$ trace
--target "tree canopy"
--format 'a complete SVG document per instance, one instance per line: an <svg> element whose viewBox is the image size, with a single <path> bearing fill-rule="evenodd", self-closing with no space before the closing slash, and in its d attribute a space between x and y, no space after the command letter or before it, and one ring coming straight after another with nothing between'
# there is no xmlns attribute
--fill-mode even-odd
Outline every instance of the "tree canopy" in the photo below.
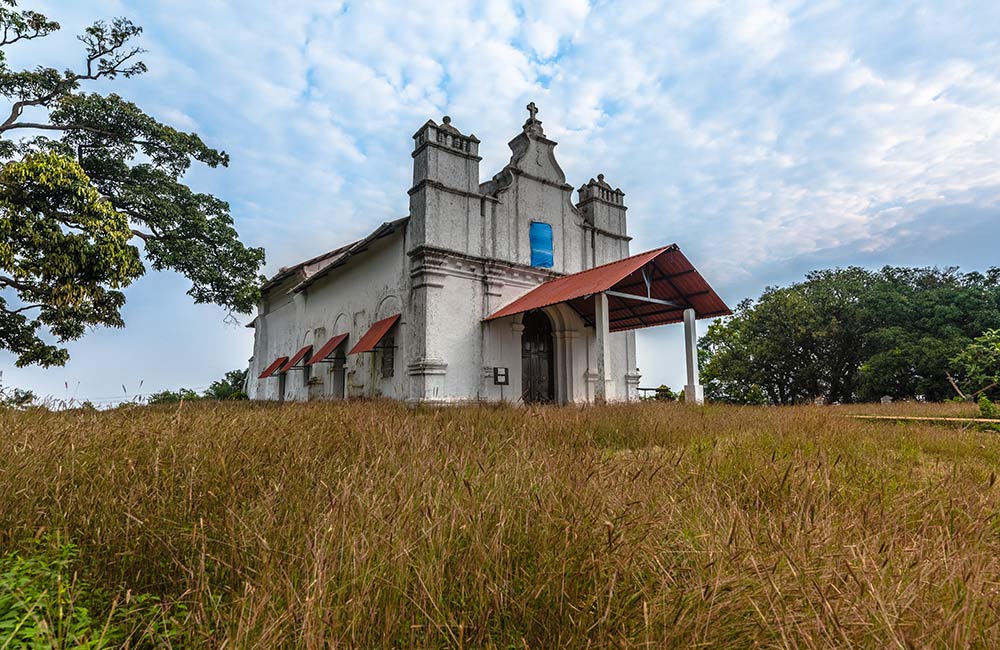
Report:
<svg viewBox="0 0 1000 650"><path fill-rule="evenodd" d="M1000 393L997 389L1000 384L1000 329L990 329L967 345L952 361L956 376L956 387L970 398L974 398L983 394Z"/></svg>
<svg viewBox="0 0 1000 650"><path fill-rule="evenodd" d="M9 68L6 52L57 31L60 24L35 11L17 9L15 0L0 0L0 91L12 104L0 127L0 346L17 355L17 365L61 365L69 358L63 343L79 338L92 326L122 327L123 289L145 273L147 264L155 270L175 269L191 281L189 292L196 303L216 303L234 312L249 313L256 303L264 258L263 249L247 247L239 241L227 203L209 194L195 192L181 181L194 161L212 168L228 165L228 154L208 147L197 134L180 131L162 123L118 95L83 92L84 84L142 74L147 68L138 58L144 51L133 44L142 29L125 18L96 22L80 36L84 54L79 69L58 70L44 67L18 71Z"/></svg>
<svg viewBox="0 0 1000 650"><path fill-rule="evenodd" d="M956 395L948 371L958 366L953 360L976 338L991 328L1000 327L1000 267L985 273L962 273L955 269L924 269L886 267L877 272L854 267L809 273L804 281L787 287L768 287L756 301L746 300L739 304L731 318L714 322L699 342L701 368L708 398L741 403L793 404L820 398L832 402L873 401L882 397L943 399Z"/></svg>
<svg viewBox="0 0 1000 650"><path fill-rule="evenodd" d="M247 396L245 390L247 375L247 369L240 369L227 372L224 377L211 383L206 391L200 394L191 389L181 388L175 391L169 390L151 394L147 400L147 404L168 404L183 401L216 400L246 400Z"/></svg>

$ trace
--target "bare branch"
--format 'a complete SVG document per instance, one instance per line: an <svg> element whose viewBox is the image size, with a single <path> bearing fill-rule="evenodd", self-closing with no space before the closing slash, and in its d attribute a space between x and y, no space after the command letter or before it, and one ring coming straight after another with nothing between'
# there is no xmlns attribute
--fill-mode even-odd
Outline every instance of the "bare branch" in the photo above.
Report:
<svg viewBox="0 0 1000 650"><path fill-rule="evenodd" d="M970 398L963 393L950 373L946 371L945 373L948 380L951 385L959 396L964 400L968 401Z"/></svg>
<svg viewBox="0 0 1000 650"><path fill-rule="evenodd" d="M36 28L33 34L19 34L13 38L8 40L8 27L5 26L2 39L0 42L0 47L12 44L22 40L31 40L46 35L42 33L42 30Z"/></svg>
<svg viewBox="0 0 1000 650"><path fill-rule="evenodd" d="M20 308L11 310L5 308L1 310L10 315L18 314L19 313L33 309L40 309L46 305L40 304L30 304L32 305L27 305Z"/></svg>
<svg viewBox="0 0 1000 650"><path fill-rule="evenodd" d="M17 281L12 278L6 276L0 275L0 283L12 288L16 289L20 291L33 291L35 288L30 285L22 283Z"/></svg>
<svg viewBox="0 0 1000 650"><path fill-rule="evenodd" d="M117 58L110 66L101 68L94 72L93 65L103 57L112 54L118 50L125 44L124 39L121 43L114 43L94 51L86 59L86 74L70 73L50 92L34 99L17 101L13 104L10 114L0 127L0 132L11 126L20 116L26 107L46 104L84 80L95 80L108 76L113 76L120 73L127 75L145 70L141 61L125 71L121 69L124 64L146 50L136 47L127 53ZM10 41L11 43L23 37L20 36ZM5 26L4 40L8 36ZM0 42L0 47L5 43ZM34 38L43 34L37 34Z"/></svg>
<svg viewBox="0 0 1000 650"><path fill-rule="evenodd" d="M10 130L17 129L33 129L44 130L67 131L84 131L110 137L119 137L118 134L82 125L55 125L43 123L38 123L17 122L13 123L0 125L0 133Z"/></svg>
<svg viewBox="0 0 1000 650"><path fill-rule="evenodd" d="M15 122L15 123L0 125L0 134L9 130L22 129L31 129L68 132L73 131L81 131L118 140L127 140L133 144L137 145L165 149L169 148L164 144L143 140L127 139L120 134L84 125L57 125L42 123ZM78 158L82 155L81 149L86 145L79 145L78 152Z"/></svg>
<svg viewBox="0 0 1000 650"><path fill-rule="evenodd" d="M981 394L986 392L997 386L999 383L995 382L977 391L970 396L970 399L975 398Z"/></svg>

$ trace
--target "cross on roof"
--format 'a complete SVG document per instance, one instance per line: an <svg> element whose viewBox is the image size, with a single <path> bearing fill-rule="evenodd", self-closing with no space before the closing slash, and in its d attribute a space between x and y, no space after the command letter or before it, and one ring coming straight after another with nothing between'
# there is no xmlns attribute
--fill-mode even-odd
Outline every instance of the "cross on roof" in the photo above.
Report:
<svg viewBox="0 0 1000 650"><path fill-rule="evenodd" d="M536 117L538 109L532 100L526 107L529 112L530 118L529 118L532 122L536 121Z"/></svg>

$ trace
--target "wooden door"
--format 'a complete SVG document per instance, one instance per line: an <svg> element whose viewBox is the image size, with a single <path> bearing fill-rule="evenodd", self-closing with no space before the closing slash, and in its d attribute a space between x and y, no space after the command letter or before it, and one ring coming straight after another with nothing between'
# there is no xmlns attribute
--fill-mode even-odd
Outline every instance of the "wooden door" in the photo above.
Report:
<svg viewBox="0 0 1000 650"><path fill-rule="evenodd" d="M522 400L527 403L552 402L555 396L554 385L553 343L550 320L542 311L535 311L526 314L523 321L524 327L522 334Z"/></svg>

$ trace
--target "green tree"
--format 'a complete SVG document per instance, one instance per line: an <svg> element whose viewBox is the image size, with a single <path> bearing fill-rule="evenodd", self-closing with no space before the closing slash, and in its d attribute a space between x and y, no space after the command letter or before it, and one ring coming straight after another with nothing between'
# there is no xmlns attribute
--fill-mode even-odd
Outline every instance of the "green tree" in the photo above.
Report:
<svg viewBox="0 0 1000 650"><path fill-rule="evenodd" d="M85 54L80 69L63 71L42 67L17 72L7 65L6 51L59 30L59 24L36 12L17 9L15 0L0 0L0 93L11 102L10 112L0 125L0 321L0 348L17 354L17 365L61 365L69 358L63 343L81 337L90 326L122 327L123 289L146 272L143 260L155 270L173 269L185 275L193 284L188 292L197 303L216 303L241 314L251 311L256 302L264 250L246 247L239 241L227 203L213 196L192 191L181 179L194 161L213 167L228 165L228 155L207 146L195 133L184 133L159 122L119 95L82 92L83 84L141 74L146 70L134 41L142 29L123 18L93 24L79 37Z"/></svg>
<svg viewBox="0 0 1000 650"><path fill-rule="evenodd" d="M247 369L228 371L222 379L212 382L207 389L200 394L191 389L181 388L175 391L167 390L151 394L147 399L147 404L164 404L177 403L181 401L216 400L242 400L249 399L244 389L246 381Z"/></svg>
<svg viewBox="0 0 1000 650"><path fill-rule="evenodd" d="M872 282L872 274L862 269L852 268L839 271L820 271L809 274L805 282L782 288L768 287L757 301L745 300L739 304L730 320L714 322L699 343L701 370L708 398L739 403L760 403L762 399L775 404L792 404L822 397L830 401L846 401L853 395L858 363L865 350L863 323L866 317L865 306L859 297L866 295Z"/></svg>
<svg viewBox="0 0 1000 650"><path fill-rule="evenodd" d="M35 402L37 398L35 394L30 390L13 387L5 387L0 384L0 409L8 408L21 409L28 407Z"/></svg>
<svg viewBox="0 0 1000 650"><path fill-rule="evenodd" d="M821 397L832 402L873 401L886 394L897 399L921 396L934 400L946 399L953 392L946 373L951 359L985 329L1000 326L1000 269L992 269L986 274L960 273L955 269L910 269L886 267L877 272L856 268L810 272L804 281L787 287L766 289L758 300L741 302L730 318L713 323L699 343L702 374L708 398L739 403L757 403L763 395L769 403L788 404L807 401Z"/></svg>
<svg viewBox="0 0 1000 650"><path fill-rule="evenodd" d="M164 404L171 404L178 403L182 401L197 401L205 398L195 391L187 388L180 388L178 391L166 390L150 394L147 400L147 404L151 405Z"/></svg>
<svg viewBox="0 0 1000 650"><path fill-rule="evenodd" d="M223 379L213 382L204 393L205 397L222 400L234 400L247 399L247 395L245 389L247 374L247 369L230 371L225 374Z"/></svg>
<svg viewBox="0 0 1000 650"><path fill-rule="evenodd" d="M1000 395L1000 329L990 329L967 345L950 363L955 372L957 381L967 396L973 398L979 396Z"/></svg>
<svg viewBox="0 0 1000 650"><path fill-rule="evenodd" d="M991 269L987 274L961 273L955 268L940 269L884 268L879 274L879 280L871 297L869 331L870 353L860 369L858 399L871 402L885 395L900 399L922 396L929 400L942 400L954 395L947 374L952 359L985 330L1000 326L1000 269Z"/></svg>

